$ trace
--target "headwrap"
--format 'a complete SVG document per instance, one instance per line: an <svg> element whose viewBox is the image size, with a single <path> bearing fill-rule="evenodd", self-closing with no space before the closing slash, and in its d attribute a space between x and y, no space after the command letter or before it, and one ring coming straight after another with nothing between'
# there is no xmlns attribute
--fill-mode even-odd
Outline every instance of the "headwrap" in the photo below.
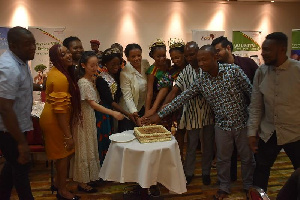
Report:
<svg viewBox="0 0 300 200"><path fill-rule="evenodd" d="M97 40L91 40L90 42L92 45L92 43L96 44L100 46L100 42Z"/></svg>

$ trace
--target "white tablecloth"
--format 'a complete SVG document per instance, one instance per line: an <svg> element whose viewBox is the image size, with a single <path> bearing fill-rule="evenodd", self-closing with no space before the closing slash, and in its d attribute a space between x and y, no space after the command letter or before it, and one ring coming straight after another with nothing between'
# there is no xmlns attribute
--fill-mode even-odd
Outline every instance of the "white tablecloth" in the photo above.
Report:
<svg viewBox="0 0 300 200"><path fill-rule="evenodd" d="M100 171L100 177L105 180L123 183L128 182L137 182L142 188L148 188L152 185L154 185L158 182L165 186L169 190L176 193L181 194L187 191L186 186L186 181L180 156L179 148L177 142L173 136L171 141L151 143L142 144L136 139L130 142L125 143L111 142L102 167ZM133 130L128 132L133 135Z"/></svg>

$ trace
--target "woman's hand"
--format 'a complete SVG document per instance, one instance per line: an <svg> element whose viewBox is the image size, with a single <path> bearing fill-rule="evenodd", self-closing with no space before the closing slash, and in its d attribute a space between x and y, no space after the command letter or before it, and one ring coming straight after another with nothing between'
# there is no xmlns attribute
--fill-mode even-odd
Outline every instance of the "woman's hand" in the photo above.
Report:
<svg viewBox="0 0 300 200"><path fill-rule="evenodd" d="M137 122L136 123L136 118L133 112L132 114L128 114L128 116L127 116L130 120L136 124Z"/></svg>
<svg viewBox="0 0 300 200"><path fill-rule="evenodd" d="M65 138L65 142L64 142L66 150L69 151L73 149L74 149L74 141L72 137L68 138Z"/></svg>
<svg viewBox="0 0 300 200"><path fill-rule="evenodd" d="M124 115L122 113L115 111L114 112L113 117L118 120L123 120L124 119Z"/></svg>

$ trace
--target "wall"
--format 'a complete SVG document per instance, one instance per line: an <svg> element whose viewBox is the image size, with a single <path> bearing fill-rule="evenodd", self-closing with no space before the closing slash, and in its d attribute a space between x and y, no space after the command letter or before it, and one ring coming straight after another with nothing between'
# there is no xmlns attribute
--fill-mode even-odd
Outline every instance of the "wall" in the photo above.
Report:
<svg viewBox="0 0 300 200"><path fill-rule="evenodd" d="M232 30L261 30L263 38L270 32L281 31L287 34L290 39L291 35L291 29L300 28L299 20L295 17L300 9L300 3L273 3L251 2L209 2L193 0L180 2L164 1L155 1L147 0L141 1L109 0L20 0L0 0L0 26L13 26L17 25L26 26L55 27L66 27L66 36L73 35L77 36L81 39L86 50L90 50L89 39L99 39L101 43L100 49L103 50L115 42L119 42L124 46L129 43L134 42L139 43L142 47L144 51L142 55L148 59L148 45L157 38L162 38L167 41L171 37L179 37L187 41L192 39L191 29L216 30L225 30L225 34L231 41L232 35Z"/></svg>

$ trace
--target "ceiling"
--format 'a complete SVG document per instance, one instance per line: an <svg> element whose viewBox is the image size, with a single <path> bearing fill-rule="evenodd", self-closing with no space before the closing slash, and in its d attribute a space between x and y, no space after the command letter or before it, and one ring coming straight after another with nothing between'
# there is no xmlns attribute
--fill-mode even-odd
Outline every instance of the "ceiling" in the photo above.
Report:
<svg viewBox="0 0 300 200"><path fill-rule="evenodd" d="M170 2L174 1L179 2L177 1L183 2L194 1L211 2L228 2L226 1L233 2L269 2L272 0L156 0L157 1L172 1ZM299 2L300 4L300 0L273 0L276 2ZM132 0L133 1L150 1L150 0ZM152 1L156 1L155 0L151 0Z"/></svg>

